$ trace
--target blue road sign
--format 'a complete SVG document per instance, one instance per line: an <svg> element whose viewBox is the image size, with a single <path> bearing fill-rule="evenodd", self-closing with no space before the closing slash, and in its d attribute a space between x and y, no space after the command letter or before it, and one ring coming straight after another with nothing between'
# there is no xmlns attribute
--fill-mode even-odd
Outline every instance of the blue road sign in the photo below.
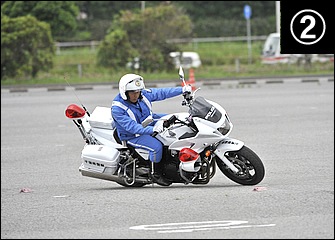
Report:
<svg viewBox="0 0 335 240"><path fill-rule="evenodd" d="M250 19L251 15L251 11L252 13L251 8L249 5L245 5L244 8L244 15L246 19Z"/></svg>

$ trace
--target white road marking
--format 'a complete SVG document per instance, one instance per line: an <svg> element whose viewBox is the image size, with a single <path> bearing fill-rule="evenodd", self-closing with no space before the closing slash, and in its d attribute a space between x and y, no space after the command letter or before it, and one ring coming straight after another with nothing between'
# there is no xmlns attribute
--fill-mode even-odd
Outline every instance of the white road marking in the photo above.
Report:
<svg viewBox="0 0 335 240"><path fill-rule="evenodd" d="M276 225L274 224L252 225L241 225L249 222L247 221L228 220L224 221L215 221L195 222L173 223L159 224L145 225L133 226L128 229L135 230L157 231L157 233L178 233L198 231L206 231L222 229L225 230L241 228L262 227L271 227Z"/></svg>

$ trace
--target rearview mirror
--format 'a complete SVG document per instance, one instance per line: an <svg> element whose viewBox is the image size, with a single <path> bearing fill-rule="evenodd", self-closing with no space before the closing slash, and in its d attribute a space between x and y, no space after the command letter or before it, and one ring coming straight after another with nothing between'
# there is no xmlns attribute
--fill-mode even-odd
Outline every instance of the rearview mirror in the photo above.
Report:
<svg viewBox="0 0 335 240"><path fill-rule="evenodd" d="M181 80L184 80L184 72L181 66L180 65L179 72L179 76Z"/></svg>

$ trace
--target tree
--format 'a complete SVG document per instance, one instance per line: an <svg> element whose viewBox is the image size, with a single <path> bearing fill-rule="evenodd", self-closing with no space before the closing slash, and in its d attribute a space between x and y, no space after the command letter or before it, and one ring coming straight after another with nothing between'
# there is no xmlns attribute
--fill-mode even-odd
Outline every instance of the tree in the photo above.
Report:
<svg viewBox="0 0 335 240"><path fill-rule="evenodd" d="M85 40L102 40L106 34L106 30L108 30L115 15L119 14L121 10L138 11L141 7L141 1L75 1L81 12L85 17L79 20L78 21L78 32L76 37L80 37L80 39ZM152 6L156 6L160 4L160 1L146 1L145 4L147 7Z"/></svg>
<svg viewBox="0 0 335 240"><path fill-rule="evenodd" d="M10 18L4 15L1 15L1 79L4 79L8 77L35 77L40 70L48 71L52 66L52 60L55 52L55 48L51 33L50 27L47 23L38 21L34 16L27 16L15 18Z"/></svg>
<svg viewBox="0 0 335 240"><path fill-rule="evenodd" d="M13 18L21 16L25 16L30 15L35 16L39 21L43 21L49 23L51 28L53 38L58 41L65 37L70 36L75 34L75 30L77 26L76 18L79 13L79 9L77 5L72 1L7 1L1 5L1 13Z"/></svg>
<svg viewBox="0 0 335 240"><path fill-rule="evenodd" d="M170 70L174 68L172 61L169 56L169 52L174 51L178 51L176 45L166 42L167 39L176 38L186 38L191 36L192 32L192 25L188 16L183 13L181 9L177 8L173 5L162 4L156 7L149 7L142 11L121 11L120 14L115 17L108 34L104 40L104 42L110 42L112 47L125 56L130 57L128 49L124 48L124 44L120 46L114 43L119 41L112 40L118 35L115 33L121 30L128 36L124 38L127 41L131 49L135 49L139 55L137 56L140 60L140 70L153 72L156 71ZM111 51L111 49L106 49L106 44L100 46L99 51L102 57L102 52ZM124 67L127 62L119 62L117 67ZM108 59L100 58L100 64L108 62ZM110 67L116 67L114 64L114 66L110 65Z"/></svg>
<svg viewBox="0 0 335 240"><path fill-rule="evenodd" d="M142 3L144 3L145 8L155 7L163 3L168 3L174 5L178 8L182 8L190 18L194 26L193 33L193 37L217 37L242 36L246 36L246 22L243 11L245 5L248 4L252 8L251 25L253 36L262 35L267 35L272 32L276 31L275 1L75 1L81 12L87 13L87 18L83 20L78 21L78 30L85 32L86 39L95 40L102 40L114 16L122 10L137 11L143 6Z"/></svg>
<svg viewBox="0 0 335 240"><path fill-rule="evenodd" d="M245 5L248 4L252 9L252 14L251 18L252 24L252 35L267 35L270 33L275 31L275 1L175 1L174 4L183 7L188 15L190 16L192 21L196 27L194 32L196 37L211 37L234 36L244 36L246 33L246 22L243 11Z"/></svg>
<svg viewBox="0 0 335 240"><path fill-rule="evenodd" d="M97 58L98 65L106 67L112 67L115 69L122 67L124 67L125 63L132 61L138 54L137 50L132 47L129 40L126 32L122 29L118 29L106 36L106 37L102 42L99 49L98 53Z"/></svg>

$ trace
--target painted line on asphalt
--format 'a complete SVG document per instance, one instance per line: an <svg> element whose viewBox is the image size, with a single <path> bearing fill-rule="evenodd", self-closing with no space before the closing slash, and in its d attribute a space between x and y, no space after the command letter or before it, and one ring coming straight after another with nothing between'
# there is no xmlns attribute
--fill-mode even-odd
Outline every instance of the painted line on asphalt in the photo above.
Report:
<svg viewBox="0 0 335 240"><path fill-rule="evenodd" d="M159 224L141 225L129 227L130 230L156 231L158 233L188 233L196 231L201 231L222 230L226 230L244 228L267 227L272 227L277 224L272 224L250 225L246 225L249 221L226 220L227 221L215 221L193 222L171 223Z"/></svg>

